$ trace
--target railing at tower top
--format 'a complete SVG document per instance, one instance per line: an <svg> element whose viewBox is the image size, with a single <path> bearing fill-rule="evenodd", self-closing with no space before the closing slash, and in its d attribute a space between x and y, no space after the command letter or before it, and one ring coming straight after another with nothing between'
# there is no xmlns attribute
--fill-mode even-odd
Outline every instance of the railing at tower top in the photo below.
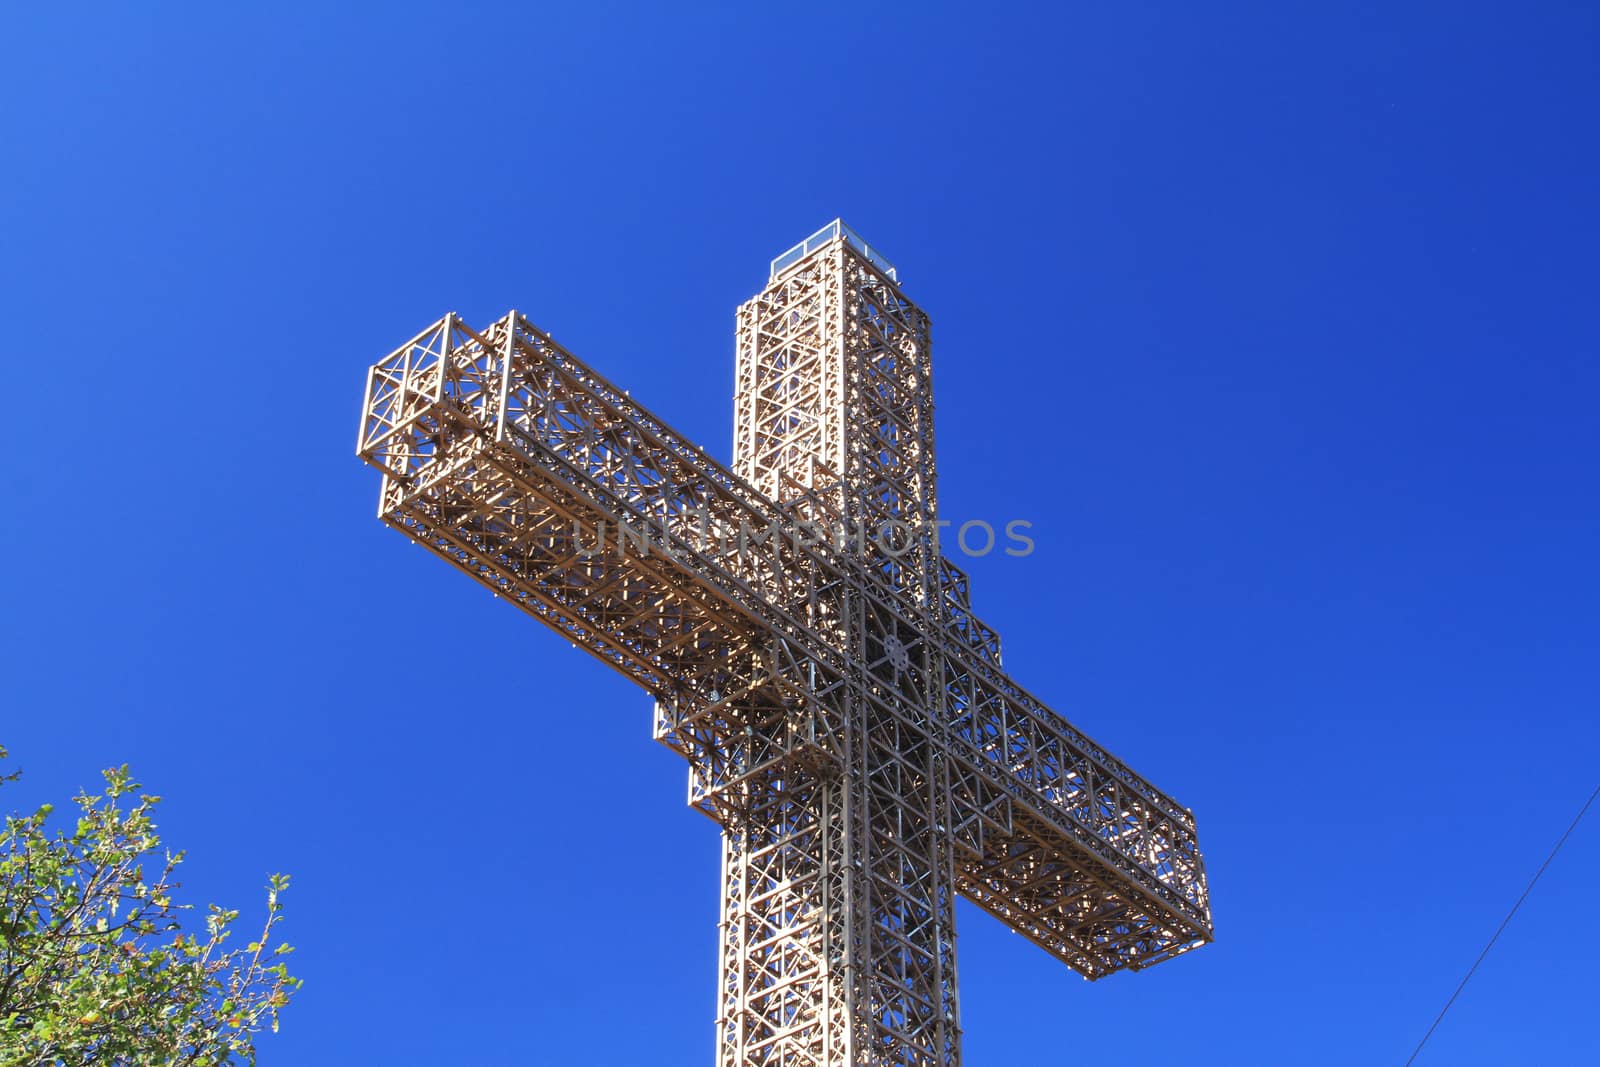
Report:
<svg viewBox="0 0 1600 1067"><path fill-rule="evenodd" d="M871 246L855 231L837 218L771 261L769 281L777 279L784 271L824 245L840 237L890 280L898 284L897 271L893 264Z"/></svg>

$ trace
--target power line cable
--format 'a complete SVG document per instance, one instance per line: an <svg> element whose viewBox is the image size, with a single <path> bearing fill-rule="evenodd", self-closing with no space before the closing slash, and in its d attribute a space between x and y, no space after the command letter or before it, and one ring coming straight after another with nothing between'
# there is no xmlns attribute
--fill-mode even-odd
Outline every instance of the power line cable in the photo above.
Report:
<svg viewBox="0 0 1600 1067"><path fill-rule="evenodd" d="M1543 874L1584 816L1600 792L1600 786L1597 786L1551 852L1505 917L1483 950L1472 965L1406 1062L1406 1067L1410 1067L1486 956Z"/></svg>

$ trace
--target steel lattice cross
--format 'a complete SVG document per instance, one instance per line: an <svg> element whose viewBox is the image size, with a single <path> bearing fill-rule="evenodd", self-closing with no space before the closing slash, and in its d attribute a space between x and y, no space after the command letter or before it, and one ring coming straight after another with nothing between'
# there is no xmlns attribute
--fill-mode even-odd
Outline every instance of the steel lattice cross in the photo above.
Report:
<svg viewBox="0 0 1600 1067"><path fill-rule="evenodd" d="M894 268L838 221L773 262L769 285L739 309L734 474L514 312L479 332L450 313L369 370L358 454L383 472L380 518L637 682L655 698L654 736L689 761L689 803L722 826L718 1067L954 1067L960 1062L953 898L960 893L1090 979L1163 961L1211 939L1210 908L1192 814L1021 689L1001 668L998 636L971 613L966 577L939 552L928 318L902 294Z"/></svg>

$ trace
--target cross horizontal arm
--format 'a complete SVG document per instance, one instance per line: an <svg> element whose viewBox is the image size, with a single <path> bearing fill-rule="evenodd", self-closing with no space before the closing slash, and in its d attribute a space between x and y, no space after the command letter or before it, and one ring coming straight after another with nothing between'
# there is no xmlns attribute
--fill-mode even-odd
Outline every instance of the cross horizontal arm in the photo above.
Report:
<svg viewBox="0 0 1600 1067"><path fill-rule="evenodd" d="M379 512L381 517L662 698L727 689L723 676L768 634L786 635L842 671L842 657L803 615L818 602L818 584L840 580L829 546L804 537L788 515L513 312L480 334L450 314L371 369L358 453L385 474Z"/></svg>
<svg viewBox="0 0 1600 1067"><path fill-rule="evenodd" d="M726 799L805 748L824 762L837 756L822 716L853 667L840 640L839 589L871 587L871 567L800 528L798 500L781 507L683 438L514 312L479 333L448 315L371 369L358 453L385 474L379 516L657 696L657 737L691 760L693 803L727 823ZM921 609L897 589L893 612L931 637L928 707L903 711L908 729L931 732L941 743L949 781L956 887L968 897L1088 977L1152 965L1211 939L1209 908L1192 815L1013 682L999 667L999 637L971 612L963 575L941 560L938 602ZM750 707L763 707L788 725L751 722Z"/></svg>
<svg viewBox="0 0 1600 1067"><path fill-rule="evenodd" d="M1000 636L972 612L967 576L947 559L938 560L939 657L945 665L944 692L957 855L957 885L963 894L1091 979L1122 969L1141 969L1205 943L1213 937L1208 892L1192 814L1018 685L1000 667Z"/></svg>
<svg viewBox="0 0 1600 1067"><path fill-rule="evenodd" d="M957 847L956 878L960 892L1087 976L1095 979L1123 968L1140 970L1212 939L1206 883L1192 815L981 658L955 645L944 650L949 762Z"/></svg>

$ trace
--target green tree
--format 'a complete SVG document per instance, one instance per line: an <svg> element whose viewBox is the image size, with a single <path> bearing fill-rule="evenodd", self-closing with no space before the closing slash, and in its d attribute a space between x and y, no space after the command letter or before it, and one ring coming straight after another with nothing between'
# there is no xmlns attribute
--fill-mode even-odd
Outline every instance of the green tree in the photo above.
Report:
<svg viewBox="0 0 1600 1067"><path fill-rule="evenodd" d="M283 960L291 946L267 947L281 916L279 897L289 879L275 874L269 882L265 923L259 938L242 947L226 945L239 912L211 906L203 934L184 931L178 917L190 907L173 902L174 876L184 854L162 851L151 813L161 798L143 794L125 766L104 772L105 793L74 797L79 815L73 828L48 829L52 807L47 804L29 816L6 816L0 856L0 1067L131 1065L138 1067L215 1067L256 1061L255 1038L268 1025L276 1031L279 1011L299 987ZM0 776L0 784L15 780L13 773Z"/></svg>

